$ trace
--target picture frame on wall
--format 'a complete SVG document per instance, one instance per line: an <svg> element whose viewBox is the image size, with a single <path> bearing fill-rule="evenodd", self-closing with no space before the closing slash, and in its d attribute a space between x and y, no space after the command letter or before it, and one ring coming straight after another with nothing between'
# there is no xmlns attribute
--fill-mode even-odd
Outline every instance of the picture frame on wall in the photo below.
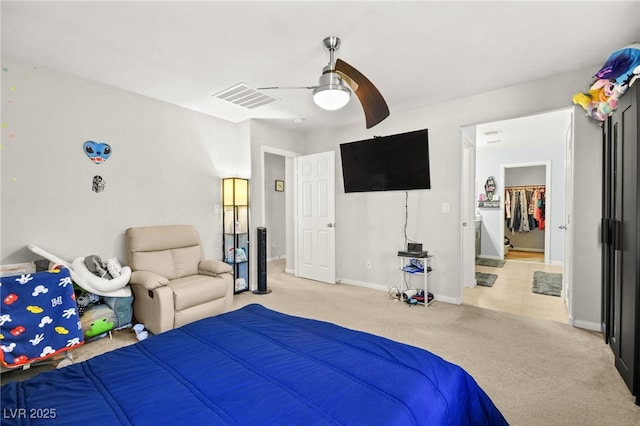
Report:
<svg viewBox="0 0 640 426"><path fill-rule="evenodd" d="M284 190L284 181L280 180L275 180L275 191L279 192L283 192Z"/></svg>

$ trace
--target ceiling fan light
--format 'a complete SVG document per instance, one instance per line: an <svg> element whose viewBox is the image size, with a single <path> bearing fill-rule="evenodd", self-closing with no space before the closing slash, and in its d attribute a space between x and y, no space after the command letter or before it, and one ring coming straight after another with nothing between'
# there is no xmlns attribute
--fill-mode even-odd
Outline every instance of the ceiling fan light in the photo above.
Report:
<svg viewBox="0 0 640 426"><path fill-rule="evenodd" d="M313 93L313 99L316 105L325 110L337 110L345 106L350 100L351 91L343 85L327 85L325 86L321 86L315 89Z"/></svg>

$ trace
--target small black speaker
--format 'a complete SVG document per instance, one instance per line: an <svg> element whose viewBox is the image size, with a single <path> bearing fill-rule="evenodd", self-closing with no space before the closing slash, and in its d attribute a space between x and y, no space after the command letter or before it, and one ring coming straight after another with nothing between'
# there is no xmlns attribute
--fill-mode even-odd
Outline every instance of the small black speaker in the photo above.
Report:
<svg viewBox="0 0 640 426"><path fill-rule="evenodd" d="M267 289L267 229L264 227L257 227L257 290L253 291L254 294L267 294L272 291Z"/></svg>

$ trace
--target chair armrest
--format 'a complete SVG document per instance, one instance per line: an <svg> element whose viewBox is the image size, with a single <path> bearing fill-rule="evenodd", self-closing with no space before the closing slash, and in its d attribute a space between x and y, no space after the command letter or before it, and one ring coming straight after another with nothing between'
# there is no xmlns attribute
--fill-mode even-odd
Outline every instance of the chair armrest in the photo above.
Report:
<svg viewBox="0 0 640 426"><path fill-rule="evenodd" d="M134 271L131 273L130 284L135 285L139 285L143 286L146 290L152 290L158 287L164 286L169 284L169 280L167 278L150 271Z"/></svg>
<svg viewBox="0 0 640 426"><path fill-rule="evenodd" d="M216 276L220 274L228 273L232 273L232 267L228 264L224 262L217 260L202 260L199 264L199 274L205 275Z"/></svg>

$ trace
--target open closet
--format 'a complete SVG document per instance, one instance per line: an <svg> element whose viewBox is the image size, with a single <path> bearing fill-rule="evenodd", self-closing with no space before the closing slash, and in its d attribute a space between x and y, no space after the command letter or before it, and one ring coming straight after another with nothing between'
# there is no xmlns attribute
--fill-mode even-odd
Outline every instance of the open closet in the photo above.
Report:
<svg viewBox="0 0 640 426"><path fill-rule="evenodd" d="M504 259L521 259L539 261L544 261L545 249L546 205L546 165L533 165L531 166L505 168L504 209L504 233L505 239Z"/></svg>
<svg viewBox="0 0 640 426"><path fill-rule="evenodd" d="M529 232L537 229L543 230L545 226L545 186L513 186L505 188L505 218L507 228L513 232Z"/></svg>

